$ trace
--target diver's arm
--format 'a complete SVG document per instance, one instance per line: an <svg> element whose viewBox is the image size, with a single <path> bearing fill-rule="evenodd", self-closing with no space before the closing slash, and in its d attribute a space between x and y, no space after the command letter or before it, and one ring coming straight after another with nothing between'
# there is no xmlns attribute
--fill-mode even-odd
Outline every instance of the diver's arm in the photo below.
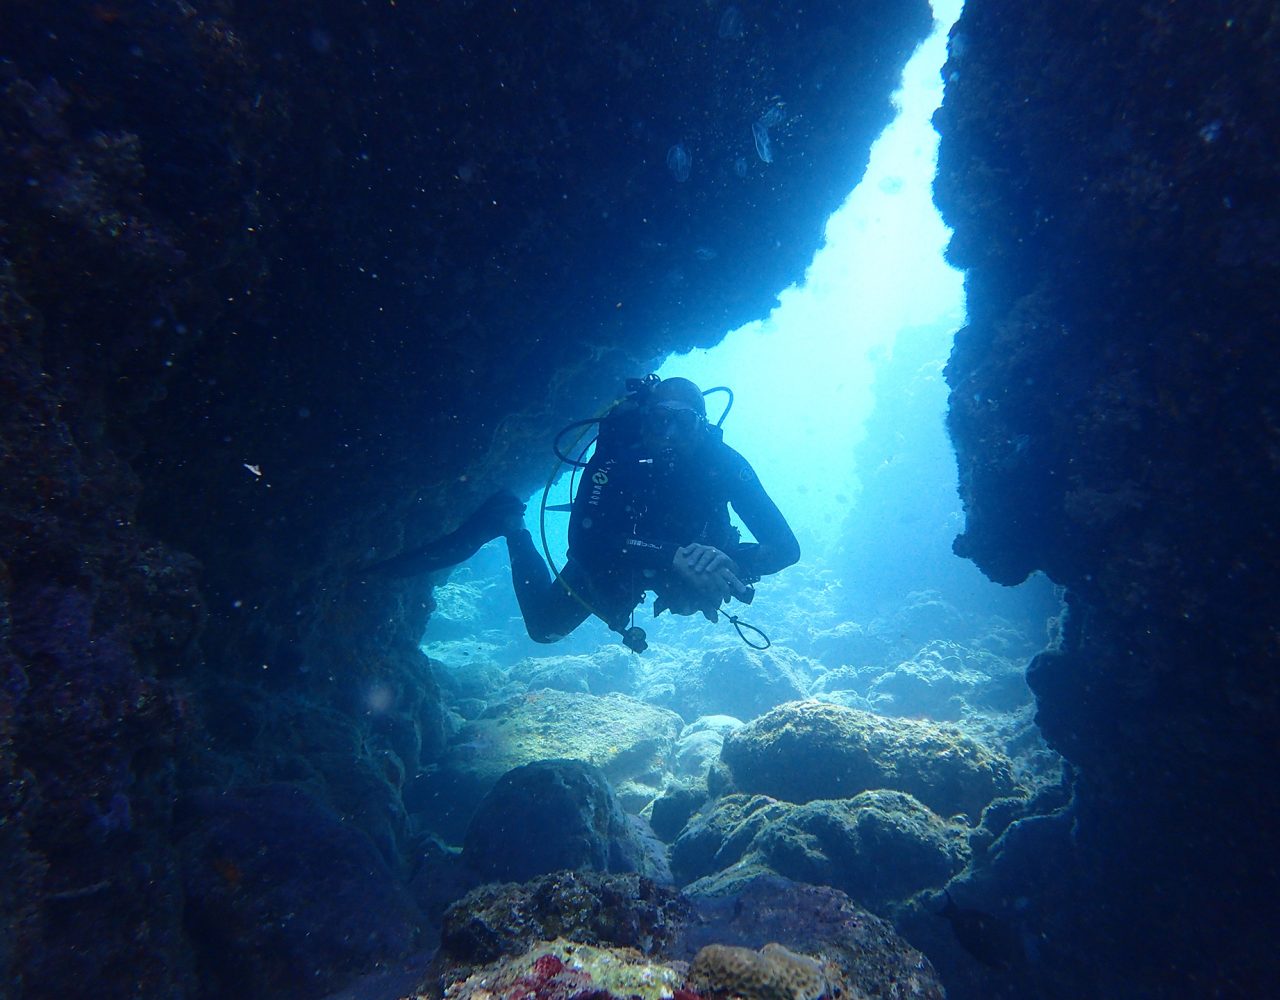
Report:
<svg viewBox="0 0 1280 1000"><path fill-rule="evenodd" d="M799 545L785 518L766 492L746 459L731 449L727 449L732 457L732 486L729 499L734 510L757 541L756 545L742 544L732 555L739 565L745 582L775 573L797 562L800 557Z"/></svg>

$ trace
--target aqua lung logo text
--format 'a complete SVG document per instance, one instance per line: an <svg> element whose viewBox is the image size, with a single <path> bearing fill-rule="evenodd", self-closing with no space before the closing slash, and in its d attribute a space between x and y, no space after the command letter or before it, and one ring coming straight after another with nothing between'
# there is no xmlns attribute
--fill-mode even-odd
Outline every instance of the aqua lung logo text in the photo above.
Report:
<svg viewBox="0 0 1280 1000"><path fill-rule="evenodd" d="M591 478L592 486L588 502L592 506L598 506L603 492L603 488L608 484L609 478L606 469L598 469L593 473Z"/></svg>

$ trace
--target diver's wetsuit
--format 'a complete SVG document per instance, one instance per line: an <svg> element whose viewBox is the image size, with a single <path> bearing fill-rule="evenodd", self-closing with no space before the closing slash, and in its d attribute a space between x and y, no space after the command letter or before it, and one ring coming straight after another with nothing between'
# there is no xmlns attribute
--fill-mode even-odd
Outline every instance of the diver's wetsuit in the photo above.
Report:
<svg viewBox="0 0 1280 1000"><path fill-rule="evenodd" d="M681 607L684 586L671 568L677 548L696 542L719 548L736 561L745 585L797 562L800 550L791 529L745 459L721 440L719 428L707 427L696 449L683 457L650 454L642 443L637 410L618 412L602 421L594 455L585 470L574 501L569 530L569 554L559 582L553 578L527 530L508 536L514 587L529 634L538 642L552 642L568 634L593 611L616 631L625 630L629 616L648 589L657 592L659 599ZM727 513L730 504L758 542L742 543Z"/></svg>

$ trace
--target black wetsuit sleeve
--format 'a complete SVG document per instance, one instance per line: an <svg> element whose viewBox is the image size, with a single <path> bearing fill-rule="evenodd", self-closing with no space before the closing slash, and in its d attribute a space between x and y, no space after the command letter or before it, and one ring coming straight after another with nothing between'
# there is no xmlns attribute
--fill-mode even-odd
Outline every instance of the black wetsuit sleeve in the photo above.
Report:
<svg viewBox="0 0 1280 1000"><path fill-rule="evenodd" d="M729 480L729 503L759 544L742 544L733 555L746 579L753 581L794 564L800 559L799 545L786 519L764 489L753 469L743 456L726 446Z"/></svg>

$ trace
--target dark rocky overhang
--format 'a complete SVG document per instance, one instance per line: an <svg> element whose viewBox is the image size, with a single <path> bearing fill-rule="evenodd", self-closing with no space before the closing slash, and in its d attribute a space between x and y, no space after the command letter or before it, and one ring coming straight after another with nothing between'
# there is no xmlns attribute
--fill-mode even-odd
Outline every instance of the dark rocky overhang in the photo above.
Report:
<svg viewBox="0 0 1280 1000"><path fill-rule="evenodd" d="M545 471L548 434L571 418L592 412L665 353L707 344L770 308L777 292L802 276L828 217L861 173L905 59L930 26L924 0L792 5L347 3L246 6L119 2L5 5L0 15L0 316L5 488L2 508L0 770L3 794L0 973L41 995L93 986L105 994L208 995L223 975L263 990L261 956L193 953L192 898L240 889L245 872L175 844L254 816L257 800L220 791L256 783L272 822L311 828L316 801L341 812L387 856L405 831L394 804L370 799L360 782L381 752L420 766L440 741L439 707L415 652L429 598L400 586L358 587L351 566L442 531L495 483L529 488ZM362 698L376 682L395 708L371 721ZM230 926L205 928L205 948Z"/></svg>

